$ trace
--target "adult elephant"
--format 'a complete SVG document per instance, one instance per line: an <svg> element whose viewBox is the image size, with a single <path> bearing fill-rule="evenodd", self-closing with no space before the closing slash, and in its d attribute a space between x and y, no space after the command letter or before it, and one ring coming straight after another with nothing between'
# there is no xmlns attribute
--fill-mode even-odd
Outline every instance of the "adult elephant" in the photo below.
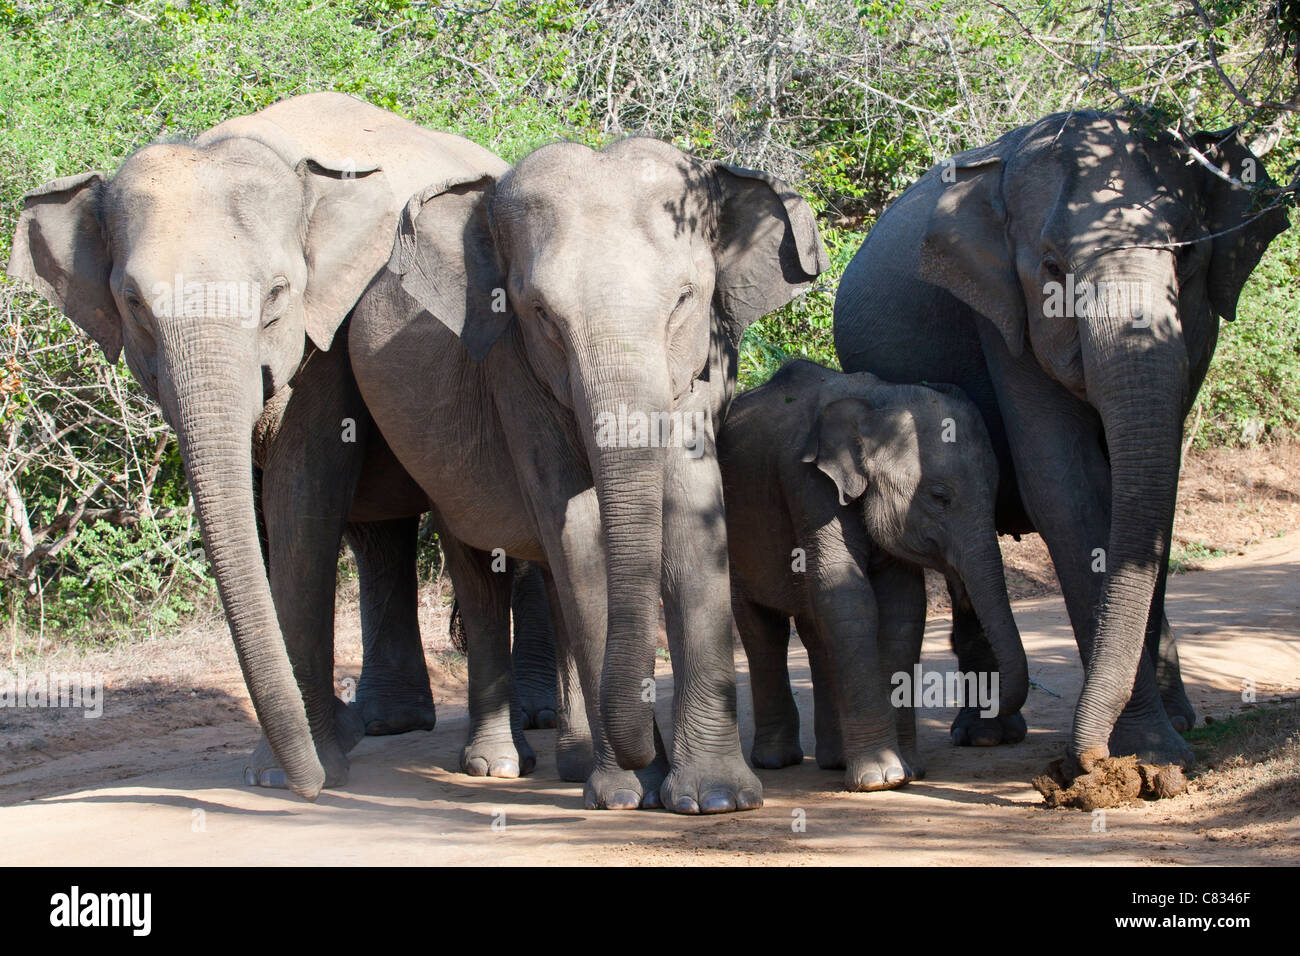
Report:
<svg viewBox="0 0 1300 956"><path fill-rule="evenodd" d="M434 180L502 174L508 164L468 140L420 127L346 95L323 93L295 97L217 125L190 143L158 143L133 152L111 179L95 171L56 180L24 197L8 274L31 283L100 344L110 362L125 350L128 366L176 431L203 538L264 738L245 773L252 784L287 785L308 798L346 778L348 749L362 731L389 733L434 726L434 710L416 619L416 520L428 501L395 461L373 426L357 391L340 329L365 287L388 260L400 211L411 194ZM345 527L359 564L365 657L355 710L349 712L333 693L333 626L337 552ZM267 555L259 547L257 503L265 520ZM261 469L260 502L254 492L254 465Z"/></svg>
<svg viewBox="0 0 1300 956"><path fill-rule="evenodd" d="M506 672L509 589L503 554L535 562L545 569L563 658L575 664L561 673L559 761L564 776L585 775L588 806L629 809L660 802L679 813L722 812L761 806L761 786L739 753L723 495L713 441L734 387L739 339L748 323L787 302L827 266L812 210L795 192L767 174L696 160L659 141L633 137L598 152L570 142L542 146L504 175L444 177L410 200L388 268L359 301L350 331L351 359L363 397L399 460L430 496L448 548L448 560L470 644L471 740L465 751L465 768L517 764L501 675ZM672 767L666 765L653 725L654 663L661 597L676 681ZM566 714L581 695L596 749L594 769L579 737L565 733Z"/></svg>
<svg viewBox="0 0 1300 956"><path fill-rule="evenodd" d="M960 385L980 407L999 457L1001 473L997 522L1000 533L1041 532L1054 562L1087 673L1067 751L1079 770L1110 754L1135 754L1158 763L1187 763L1192 755L1169 717L1188 727L1195 717L1184 694L1163 606L1184 419L1206 374L1222 318L1233 320L1241 289L1272 238L1288 225L1280 208L1261 213L1243 180L1269 185L1261 163L1228 131L1193 136L1201 161L1169 133L1145 134L1121 116L1077 111L1048 117L933 167L883 214L843 276L835 304L834 339L843 368L899 381L938 380ZM964 671L987 669L993 661L973 615L956 608L953 643ZM1023 735L1023 719L982 723L964 711L952 729L959 742L991 743Z"/></svg>

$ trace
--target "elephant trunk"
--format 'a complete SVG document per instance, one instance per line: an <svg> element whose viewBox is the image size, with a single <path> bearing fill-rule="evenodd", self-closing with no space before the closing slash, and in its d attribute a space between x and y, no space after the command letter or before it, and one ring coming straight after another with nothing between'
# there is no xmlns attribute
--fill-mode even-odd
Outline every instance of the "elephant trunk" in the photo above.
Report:
<svg viewBox="0 0 1300 956"><path fill-rule="evenodd" d="M1007 716L1018 713L1027 698L1029 681L1026 653L1011 609L1004 576L1003 564L994 528L990 526L970 539L981 543L970 552L958 555L957 569L976 615L993 651L998 669L998 703L1000 716Z"/></svg>
<svg viewBox="0 0 1300 956"><path fill-rule="evenodd" d="M578 397L591 417L590 454L606 549L608 621L600 700L605 731L619 766L627 770L648 766L655 757L653 729L653 686L662 565L662 533L665 451L652 424L671 407L663 358L636 358L645 346L634 341L606 337L604 344L577 351L579 355L594 356L594 362L581 370L582 394Z"/></svg>
<svg viewBox="0 0 1300 956"><path fill-rule="evenodd" d="M170 324L162 326L160 398L176 431L183 462L207 552L254 709L271 748L293 791L313 801L324 784L325 774L314 747L303 700L291 666L274 607L258 535L252 485L251 425L261 407L260 368L237 359L240 333L219 320L181 330Z"/></svg>
<svg viewBox="0 0 1300 956"><path fill-rule="evenodd" d="M1127 312L1113 311L1081 325L1080 342L1089 402L1098 410L1104 428L1111 473L1110 529L1104 553L1091 552L1093 571L1104 574L1092 646L1082 648L1086 658L1086 680L1075 711L1070 753L1086 771L1096 759L1109 755L1109 737L1132 692L1143 649L1145 633L1159 571L1167 560L1179 471L1182 416L1187 386L1187 358L1178 318L1170 257L1165 253L1165 272L1129 284L1160 291L1143 297L1144 305Z"/></svg>

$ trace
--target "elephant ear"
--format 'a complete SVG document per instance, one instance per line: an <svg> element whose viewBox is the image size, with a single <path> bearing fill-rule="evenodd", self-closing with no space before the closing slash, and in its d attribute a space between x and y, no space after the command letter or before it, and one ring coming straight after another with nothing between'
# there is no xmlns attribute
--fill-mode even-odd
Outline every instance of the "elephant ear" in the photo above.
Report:
<svg viewBox="0 0 1300 956"><path fill-rule="evenodd" d="M116 362L122 347L122 321L109 287L112 260L100 225L99 206L105 182L102 172L94 171L57 179L24 195L7 268L9 277L28 282L98 343L110 363Z"/></svg>
<svg viewBox="0 0 1300 956"><path fill-rule="evenodd" d="M398 212L387 179L378 167L358 168L352 163L304 159L295 166L306 196L307 223L305 253L308 275L304 298L307 335L317 348L328 352L336 332L374 276L381 270L392 248Z"/></svg>
<svg viewBox="0 0 1300 956"><path fill-rule="evenodd" d="M956 155L927 174L938 178L939 195L927 225L920 250L919 279L941 287L990 320L1002 335L1013 357L1023 352L1026 317L1024 301L1008 237L1008 223L1002 183L1004 145L1001 141Z"/></svg>
<svg viewBox="0 0 1300 956"><path fill-rule="evenodd" d="M870 429L870 422L877 412L872 404L859 397L838 399L827 404L819 412L808 437L801 458L804 463L812 463L832 480L837 488L840 504L844 506L861 497L869 486L868 453L864 440Z"/></svg>
<svg viewBox="0 0 1300 956"><path fill-rule="evenodd" d="M710 164L721 197L717 211L715 299L730 341L738 348L743 332L752 322L789 302L830 265L812 210L800 194L779 179L764 172L718 163Z"/></svg>
<svg viewBox="0 0 1300 956"><path fill-rule="evenodd" d="M1206 229L1213 237L1207 277L1207 290L1214 312L1230 322L1235 319L1238 299L1246 281L1259 262L1272 239L1289 226L1285 210L1279 206L1260 216L1256 189L1273 185L1260 160L1242 143L1235 127L1218 133L1198 132L1192 136L1195 146L1228 177L1245 182L1254 181L1254 186L1235 186L1198 164L1201 174Z"/></svg>
<svg viewBox="0 0 1300 956"><path fill-rule="evenodd" d="M387 268L401 277L402 288L426 311L458 335L473 359L482 360L513 318L506 294L504 269L500 263L490 219L489 203L495 192L495 178L479 174L473 178L435 183L411 198L401 216L397 239Z"/></svg>

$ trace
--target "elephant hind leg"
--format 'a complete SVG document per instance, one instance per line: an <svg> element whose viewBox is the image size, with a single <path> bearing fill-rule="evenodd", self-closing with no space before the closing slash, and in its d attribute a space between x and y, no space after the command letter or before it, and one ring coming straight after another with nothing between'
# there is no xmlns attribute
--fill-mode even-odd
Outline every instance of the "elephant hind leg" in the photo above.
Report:
<svg viewBox="0 0 1300 956"><path fill-rule="evenodd" d="M1174 729L1182 733L1194 727L1197 719L1195 710L1187 696L1181 676L1176 637L1161 609L1156 633L1154 652L1155 673L1163 705ZM1148 649L1152 649L1152 642L1148 641Z"/></svg>
<svg viewBox="0 0 1300 956"><path fill-rule="evenodd" d="M360 588L363 665L352 708L367 735L386 735L418 730L432 730L437 720L418 623L418 585L416 569L418 542L418 517L349 524L344 535L357 560Z"/></svg>
<svg viewBox="0 0 1300 956"><path fill-rule="evenodd" d="M536 764L536 756L524 737L510 662L510 598L513 570L508 561L466 545L438 528L457 597L468 646L470 732L461 757L461 770L473 776L514 777L529 773Z"/></svg>
<svg viewBox="0 0 1300 956"><path fill-rule="evenodd" d="M732 596L733 615L746 653L755 725L754 738L749 757L754 768L776 769L801 763L804 755L800 743L800 721L797 706L791 689L787 658L790 635L790 620L785 614L755 604L744 595L739 584L733 581Z"/></svg>
<svg viewBox="0 0 1300 956"><path fill-rule="evenodd" d="M547 589L539 567L519 561L514 578L511 602L513 632L512 637L512 662L524 729L549 729L557 726L557 699L556 642L553 625L553 607L559 609L548 600Z"/></svg>

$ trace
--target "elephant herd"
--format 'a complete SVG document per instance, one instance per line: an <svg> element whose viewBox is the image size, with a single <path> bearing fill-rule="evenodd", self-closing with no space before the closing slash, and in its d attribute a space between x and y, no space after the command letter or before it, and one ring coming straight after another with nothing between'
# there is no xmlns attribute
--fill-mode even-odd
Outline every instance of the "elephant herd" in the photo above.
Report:
<svg viewBox="0 0 1300 956"><path fill-rule="evenodd" d="M346 781L349 750L361 736L433 728L435 714L416 616L417 523L429 513L445 554L468 647L470 730L461 769L476 775L517 776L535 765L523 726L554 723L559 775L584 782L587 807L714 813L762 806L756 767L780 767L803 759L786 661L792 617L812 665L818 764L843 769L848 790L893 788L919 776L914 707L891 704L890 676L914 672L925 621L924 566L948 578L959 671L995 677L993 700L967 701L952 728L957 744L1014 743L1024 737L1028 668L1007 597L996 535L1040 532L1056 567L1086 673L1066 754L1075 773L1114 753L1183 765L1191 754L1178 732L1193 722L1163 604L1184 420L1245 281L1287 218L1241 186L1243 165L1257 163L1231 131L1182 139L1139 131L1122 117L1082 111L1051 116L934 166L882 215L839 283L833 332L843 374L800 360L757 389L735 396L740 339L749 324L790 301L830 267L810 205L773 175L692 157L656 139L628 138L598 151L562 141L540 147L513 166L464 138L431 131L340 93L304 94L217 125L190 143L154 143L132 153L111 178L96 171L57 179L25 196L8 266L129 368L175 430L212 569L264 739L244 771L249 784L288 787L308 798ZM339 542L356 554L365 658L355 702L334 696L333 620ZM756 730L747 762L737 726L733 620L750 661ZM674 669L672 737L666 745L654 720L654 667L661 620Z"/></svg>

